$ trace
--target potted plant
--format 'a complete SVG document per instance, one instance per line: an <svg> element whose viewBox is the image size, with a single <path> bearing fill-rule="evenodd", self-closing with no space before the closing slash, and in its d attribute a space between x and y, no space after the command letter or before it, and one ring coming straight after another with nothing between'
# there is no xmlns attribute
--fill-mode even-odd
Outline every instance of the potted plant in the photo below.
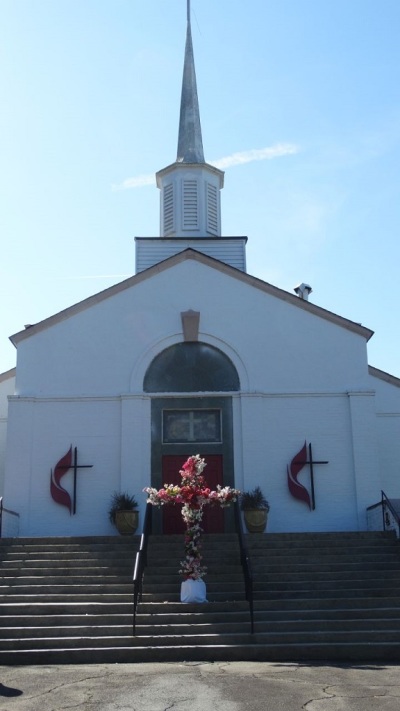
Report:
<svg viewBox="0 0 400 711"><path fill-rule="evenodd" d="M112 496L108 513L110 522L116 526L120 534L125 535L133 535L136 531L138 527L139 519L138 504L135 497L125 492L114 492Z"/></svg>
<svg viewBox="0 0 400 711"><path fill-rule="evenodd" d="M240 502L241 509L243 510L246 527L249 533L262 533L266 528L268 513L270 508L269 504L259 486L257 486L251 491L241 493Z"/></svg>

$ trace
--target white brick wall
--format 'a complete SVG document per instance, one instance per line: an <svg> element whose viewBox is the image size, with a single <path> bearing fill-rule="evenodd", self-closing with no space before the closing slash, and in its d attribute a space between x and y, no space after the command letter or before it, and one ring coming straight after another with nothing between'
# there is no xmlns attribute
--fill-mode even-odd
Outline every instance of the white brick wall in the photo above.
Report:
<svg viewBox="0 0 400 711"><path fill-rule="evenodd" d="M3 495L4 491L5 458L8 416L8 397L14 393L15 383L15 375L14 369L0 375L0 497Z"/></svg>
<svg viewBox="0 0 400 711"><path fill-rule="evenodd" d="M115 532L107 520L108 502L113 489L129 490L141 500L142 488L150 482L151 397L142 394L143 376L154 356L169 345L182 341L181 312L190 309L200 312L200 340L220 348L231 358L239 373L242 391L233 398L235 474L237 486L249 489L260 483L271 505L269 531L348 530L366 527L365 508L379 500L382 481L380 467L385 462L384 482L389 487L394 456L400 461L398 444L387 445L400 421L399 417L387 436L383 416L376 427L376 398L368 371L365 338L354 330L340 326L286 300L274 296L197 261L186 260L90 306L21 341L18 347L17 397L11 400L6 493L10 507L21 512L21 535L107 533ZM95 466L78 474L78 510L75 517L51 500L49 486L50 470L71 445L77 446L80 460ZM329 460L329 464L315 467L316 511L309 512L305 504L292 498L287 487L286 468L305 441L312 443L315 459ZM309 468L300 474L299 480L309 487ZM389 401L381 387L379 403Z"/></svg>

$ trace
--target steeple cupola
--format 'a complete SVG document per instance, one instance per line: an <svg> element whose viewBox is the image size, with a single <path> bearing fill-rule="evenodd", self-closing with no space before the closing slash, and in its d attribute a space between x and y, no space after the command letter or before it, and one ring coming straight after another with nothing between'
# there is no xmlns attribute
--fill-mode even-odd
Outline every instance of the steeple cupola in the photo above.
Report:
<svg viewBox="0 0 400 711"><path fill-rule="evenodd" d="M161 191L160 237L196 238L219 237L221 233L220 191L223 186L224 172L206 163L204 157L192 39L190 13L190 0L187 0L187 26L180 113L177 157L176 162L156 173L157 185Z"/></svg>

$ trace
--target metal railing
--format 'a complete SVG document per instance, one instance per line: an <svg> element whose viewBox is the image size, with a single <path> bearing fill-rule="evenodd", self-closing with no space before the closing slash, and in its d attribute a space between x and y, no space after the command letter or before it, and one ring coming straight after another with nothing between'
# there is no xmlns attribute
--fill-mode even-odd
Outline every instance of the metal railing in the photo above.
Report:
<svg viewBox="0 0 400 711"><path fill-rule="evenodd" d="M400 517L393 504L387 496L383 490L381 492L382 518L383 518L383 530L394 530L391 521L391 517L393 518L397 527L397 535L399 538L400 530Z"/></svg>
<svg viewBox="0 0 400 711"><path fill-rule="evenodd" d="M133 578L134 587L133 600L133 636L136 636L136 616L138 603L140 602L142 594L142 586L144 570L147 564L147 550L149 537L152 531L152 504L148 503L146 506L143 528L140 543L139 550L136 554L135 564Z"/></svg>
<svg viewBox="0 0 400 711"><path fill-rule="evenodd" d="M386 495L384 491L381 491L381 500L367 508L367 520L368 530L373 530L394 531L399 539L400 537L400 499L391 499Z"/></svg>
<svg viewBox="0 0 400 711"><path fill-rule="evenodd" d="M19 521L20 515L16 512L8 509L4 507L3 501L3 497L0 497L0 538L2 537L4 529L4 521L5 519L4 514L7 514L13 517L17 524L17 532L13 535L8 536L10 537L17 537L19 532Z"/></svg>
<svg viewBox="0 0 400 711"><path fill-rule="evenodd" d="M239 542L241 563L242 564L245 586L245 595L249 605L251 633L254 634L254 612L253 589L253 577L251 563L246 544L245 544L243 528L239 504L237 500L234 505L234 509L236 528Z"/></svg>

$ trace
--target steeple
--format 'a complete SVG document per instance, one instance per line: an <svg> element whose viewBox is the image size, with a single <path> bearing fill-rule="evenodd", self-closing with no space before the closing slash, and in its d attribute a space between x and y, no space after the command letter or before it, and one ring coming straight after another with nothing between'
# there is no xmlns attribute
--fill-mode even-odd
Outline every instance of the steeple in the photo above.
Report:
<svg viewBox="0 0 400 711"><path fill-rule="evenodd" d="M160 237L181 239L186 238L195 239L221 236L220 199L220 191L223 186L224 172L206 163L204 159L192 39L190 15L190 0L187 0L187 25L181 100L177 157L176 162L156 173L157 185L161 191Z"/></svg>
<svg viewBox="0 0 400 711"><path fill-rule="evenodd" d="M178 141L177 162L190 163L204 163L204 157L202 139L199 107L191 30L190 0L187 0L187 24L186 41L181 98L180 117Z"/></svg>
<svg viewBox="0 0 400 711"><path fill-rule="evenodd" d="M224 172L205 162L203 150L191 28L190 7L190 0L187 0L187 24L181 99L177 156L176 161L156 173L157 186L160 190L160 236L152 238L136 237L136 271L139 272L161 262L171 256L189 248L195 250L243 271L246 269L245 252L246 237L221 237L221 200L220 193L224 183Z"/></svg>
<svg viewBox="0 0 400 711"><path fill-rule="evenodd" d="M201 133L200 116L190 18L190 0L187 0L187 12L186 39L178 138L178 150L176 161L156 173L157 186L160 190L160 237L136 237L136 273L143 271L186 249L192 249L207 255L238 269L246 272L246 237L221 237L221 190L224 186L224 172L205 162Z"/></svg>

